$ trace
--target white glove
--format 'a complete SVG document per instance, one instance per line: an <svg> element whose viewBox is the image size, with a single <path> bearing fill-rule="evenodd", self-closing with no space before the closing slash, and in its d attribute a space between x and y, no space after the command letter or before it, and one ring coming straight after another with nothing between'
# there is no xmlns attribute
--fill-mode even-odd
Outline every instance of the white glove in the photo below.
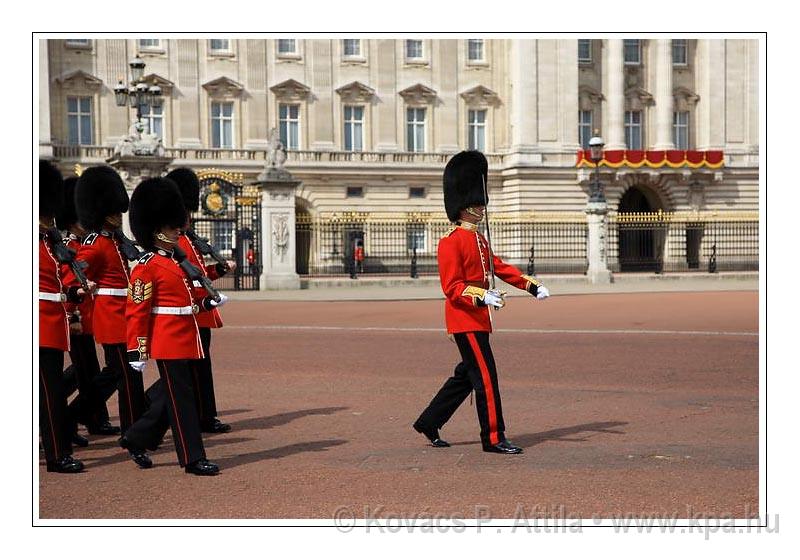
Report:
<svg viewBox="0 0 800 560"><path fill-rule="evenodd" d="M498 291L500 290L488 290L484 293L483 300L486 305L490 305L497 309L501 309L505 304L503 297L505 293Z"/></svg>
<svg viewBox="0 0 800 560"><path fill-rule="evenodd" d="M225 294L221 293L220 294L220 300L219 302L215 301L212 297L209 302L209 304L213 307L218 307L222 306L227 302L229 298Z"/></svg>
<svg viewBox="0 0 800 560"><path fill-rule="evenodd" d="M146 363L145 361L137 361L133 362L129 362L130 367L140 373L143 373Z"/></svg>
<svg viewBox="0 0 800 560"><path fill-rule="evenodd" d="M549 290L544 286L538 286L537 289L537 293L536 298L542 300L540 299L545 299L550 296Z"/></svg>

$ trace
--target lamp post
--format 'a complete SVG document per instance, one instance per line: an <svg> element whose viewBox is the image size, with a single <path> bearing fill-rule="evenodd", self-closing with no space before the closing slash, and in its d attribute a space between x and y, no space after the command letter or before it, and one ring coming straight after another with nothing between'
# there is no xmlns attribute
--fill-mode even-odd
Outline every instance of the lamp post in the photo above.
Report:
<svg viewBox="0 0 800 560"><path fill-rule="evenodd" d="M138 123L142 120L142 110L144 106L160 107L163 103L163 97L161 89L158 85L154 84L149 86L143 79L145 66L145 62L137 55L134 59L129 62L131 77L130 84L126 85L121 78L114 89L116 106L123 107L129 104L131 107L136 109L136 119Z"/></svg>
<svg viewBox="0 0 800 560"><path fill-rule="evenodd" d="M603 158L603 152L604 142L602 138L598 136L594 136L589 140L590 156L591 161L595 164L594 179L591 185L591 194L588 202L598 202L602 203L606 202L601 182L599 176L599 165Z"/></svg>

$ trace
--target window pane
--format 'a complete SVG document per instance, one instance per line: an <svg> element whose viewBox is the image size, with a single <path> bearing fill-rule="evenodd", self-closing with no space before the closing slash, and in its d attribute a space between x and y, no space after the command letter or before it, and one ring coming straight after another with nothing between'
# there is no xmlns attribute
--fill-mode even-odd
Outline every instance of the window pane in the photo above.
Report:
<svg viewBox="0 0 800 560"><path fill-rule="evenodd" d="M629 63L634 63L638 64L640 61L639 50L640 40L630 40L626 39L624 42L624 62Z"/></svg>
<svg viewBox="0 0 800 560"><path fill-rule="evenodd" d="M290 140L289 147L293 149L298 149L299 145L299 128L297 122L290 123Z"/></svg>
<svg viewBox="0 0 800 560"><path fill-rule="evenodd" d="M287 112L288 108L286 105L281 104L280 106L279 104L279 118L284 120L287 116Z"/></svg>
<svg viewBox="0 0 800 560"><path fill-rule="evenodd" d="M220 121L217 119L212 119L212 147L219 148L220 146Z"/></svg>
<svg viewBox="0 0 800 560"><path fill-rule="evenodd" d="M687 40L683 39L676 39L672 41L672 52L673 64L677 64L682 65L687 63Z"/></svg>
<svg viewBox="0 0 800 560"><path fill-rule="evenodd" d="M285 121L281 121L279 126L280 134L280 139L285 148L288 148L288 123Z"/></svg>
<svg viewBox="0 0 800 560"><path fill-rule="evenodd" d="M289 114L290 118L295 119L297 119L299 114L299 106L297 105L293 105L289 107Z"/></svg>
<svg viewBox="0 0 800 560"><path fill-rule="evenodd" d="M153 133L159 138L163 138L162 119L158 118L152 120L152 124L153 122L151 133Z"/></svg>
<svg viewBox="0 0 800 560"><path fill-rule="evenodd" d="M92 136L91 117L87 115L80 117L80 131L81 139L80 143L86 145L92 144Z"/></svg>
<svg viewBox="0 0 800 560"><path fill-rule="evenodd" d="M212 117L219 117L220 115L220 104L218 103L212 103L211 109L212 115Z"/></svg>
<svg viewBox="0 0 800 560"><path fill-rule="evenodd" d="M477 132L476 149L480 151L485 151L485 128L484 126L477 127Z"/></svg>
<svg viewBox="0 0 800 560"><path fill-rule="evenodd" d="M486 111L484 110L479 110L481 111L477 111L477 122L482 124L485 123L486 115Z"/></svg>
<svg viewBox="0 0 800 560"><path fill-rule="evenodd" d="M84 98L80 98L80 109L82 113L90 113L91 111L91 98L85 97Z"/></svg>
<svg viewBox="0 0 800 560"><path fill-rule="evenodd" d="M78 117L74 115L70 115L68 118L68 143L74 145L79 143L78 126Z"/></svg>
<svg viewBox="0 0 800 560"><path fill-rule="evenodd" d="M291 39L278 39L278 49L279 53L295 53L295 40Z"/></svg>
<svg viewBox="0 0 800 560"><path fill-rule="evenodd" d="M344 141L346 150L352 150L353 145L352 140L352 136L351 125L347 122L344 129L345 136Z"/></svg>
<svg viewBox="0 0 800 560"><path fill-rule="evenodd" d="M406 54L407 58L422 58L422 40L406 40Z"/></svg>
<svg viewBox="0 0 800 560"><path fill-rule="evenodd" d="M353 112L354 120L360 121L364 119L363 118L364 107L360 106L358 106L353 108Z"/></svg>
<svg viewBox="0 0 800 560"><path fill-rule="evenodd" d="M419 124L416 128L416 139L415 137L416 151L421 152L425 150L424 143L424 126Z"/></svg>
<svg viewBox="0 0 800 560"><path fill-rule="evenodd" d="M218 50L225 51L229 50L229 40L221 39L210 39L210 46L211 50Z"/></svg>
<svg viewBox="0 0 800 560"><path fill-rule="evenodd" d="M78 109L78 99L74 97L68 97L67 100L67 111L71 113L76 113Z"/></svg>
<svg viewBox="0 0 800 560"><path fill-rule="evenodd" d="M578 58L579 62L591 62L591 41L588 39L578 39Z"/></svg>
<svg viewBox="0 0 800 560"><path fill-rule="evenodd" d="M224 120L226 121L222 121L223 133L223 148L232 148L232 122L228 120Z"/></svg>
<svg viewBox="0 0 800 560"><path fill-rule="evenodd" d="M227 103L223 104L223 116L227 117L231 117L233 113L233 104L231 103Z"/></svg>
<svg viewBox="0 0 800 560"><path fill-rule="evenodd" d="M344 54L347 56L356 56L360 55L360 39L344 39Z"/></svg>
<svg viewBox="0 0 800 560"><path fill-rule="evenodd" d="M351 120L352 116L352 107L350 106L345 106L344 109L344 117L346 121L347 121Z"/></svg>
<svg viewBox="0 0 800 560"><path fill-rule="evenodd" d="M363 140L362 125L360 124L355 124L354 127L353 137L354 141L354 151L360 151L363 149L362 140Z"/></svg>

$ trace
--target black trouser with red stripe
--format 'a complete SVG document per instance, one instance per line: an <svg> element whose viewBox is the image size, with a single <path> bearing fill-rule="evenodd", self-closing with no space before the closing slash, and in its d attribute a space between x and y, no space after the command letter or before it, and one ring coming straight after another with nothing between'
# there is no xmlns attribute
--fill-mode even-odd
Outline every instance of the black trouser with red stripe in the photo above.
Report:
<svg viewBox="0 0 800 560"><path fill-rule="evenodd" d="M111 375L102 375L98 361L94 339L91 334L70 334L70 359L75 367L78 390L78 394L69 405L68 409L73 423L79 423L89 426L95 426L110 419L105 402L116 389L116 379Z"/></svg>
<svg viewBox="0 0 800 560"><path fill-rule="evenodd" d="M71 440L72 433L69 427L66 397L64 389L63 376L64 353L62 350L39 347L40 429L46 460L51 462L72 453Z"/></svg>
<svg viewBox="0 0 800 560"><path fill-rule="evenodd" d="M194 388L197 406L201 425L211 424L217 415L210 354L211 334L211 328L205 327L200 327L199 332L205 357L198 360L191 360L190 367L192 371Z"/></svg>
<svg viewBox="0 0 800 560"><path fill-rule="evenodd" d="M453 376L447 380L428 406L422 413L417 422L423 426L439 429L448 421L462 402L474 389L477 413L481 429L481 440L484 445L493 445L505 439L504 432L505 428L502 412L496 369L490 345L488 332L470 332L453 334L463 361L456 366Z"/></svg>
<svg viewBox="0 0 800 560"><path fill-rule="evenodd" d="M136 371L128 364L126 346L123 342L119 344L103 344L106 365L111 369L118 380L118 387L119 393L118 398L121 433L125 434L126 430L142 415L146 407L145 402L142 373Z"/></svg>
<svg viewBox="0 0 800 560"><path fill-rule="evenodd" d="M165 418L171 429L180 465L184 466L205 458L205 454L192 384L192 376L190 364L193 360L156 360L160 377L148 391L151 398L150 408L125 432L125 438L136 447L153 450L159 445L166 429Z"/></svg>

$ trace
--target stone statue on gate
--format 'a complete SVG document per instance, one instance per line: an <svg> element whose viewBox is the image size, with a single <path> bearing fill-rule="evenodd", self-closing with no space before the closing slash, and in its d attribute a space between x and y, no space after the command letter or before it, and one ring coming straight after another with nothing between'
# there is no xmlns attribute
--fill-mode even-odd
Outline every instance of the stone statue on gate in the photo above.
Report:
<svg viewBox="0 0 800 560"><path fill-rule="evenodd" d="M119 157L142 156L149 156L164 157L165 152L163 144L161 140L155 133L144 133L146 124L144 120L136 120L129 128L128 135L120 139L114 150L114 156Z"/></svg>
<svg viewBox="0 0 800 560"><path fill-rule="evenodd" d="M291 178L291 174L283 167L287 157L286 150L282 142L277 128L270 129L270 139L268 144L264 171L259 175L258 180L265 180L272 179L285 180Z"/></svg>

